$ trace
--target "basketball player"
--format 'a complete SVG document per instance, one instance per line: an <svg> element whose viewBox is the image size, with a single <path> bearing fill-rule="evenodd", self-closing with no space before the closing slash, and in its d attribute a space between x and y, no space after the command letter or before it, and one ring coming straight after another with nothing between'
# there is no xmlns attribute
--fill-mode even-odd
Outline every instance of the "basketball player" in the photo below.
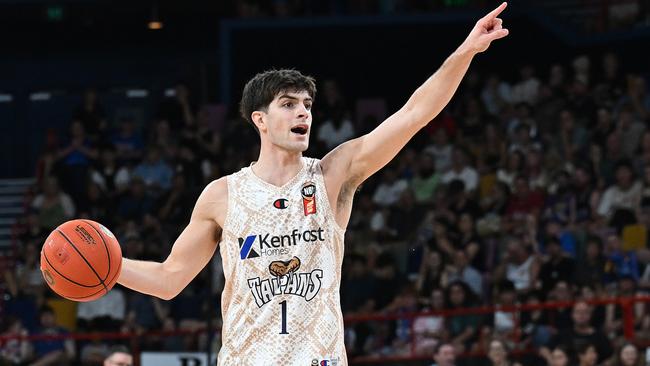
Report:
<svg viewBox="0 0 650 366"><path fill-rule="evenodd" d="M124 259L119 283L134 290L166 299L172 299L203 269L219 245L225 277L225 285L222 297L222 347L217 358L220 365L347 365L339 292L342 260L344 252L343 238L351 211L354 192L362 182L388 163L413 136L439 113L450 100L475 55L486 50L491 42L509 34L497 16L507 7L505 2L476 23L466 39L433 76L417 89L403 107L368 134L344 143L319 160L302 157L302 152L307 149L312 123L311 109L315 92L314 80L294 70L274 70L258 74L246 84L241 102L241 113L260 133L261 147L258 161L236 173L207 184L196 203L189 224L179 236L166 260L160 263Z"/></svg>

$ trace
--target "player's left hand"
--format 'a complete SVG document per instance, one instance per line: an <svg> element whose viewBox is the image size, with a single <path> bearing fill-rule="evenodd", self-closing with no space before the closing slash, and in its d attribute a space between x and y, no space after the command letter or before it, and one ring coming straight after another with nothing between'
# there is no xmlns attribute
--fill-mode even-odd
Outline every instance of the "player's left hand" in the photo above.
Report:
<svg viewBox="0 0 650 366"><path fill-rule="evenodd" d="M476 53L484 52L490 45L492 41L502 38L508 35L509 31L502 26L503 20L497 16L506 8L507 3L503 2L500 6L495 9L482 18L478 20L476 24L468 36L464 43L467 48Z"/></svg>

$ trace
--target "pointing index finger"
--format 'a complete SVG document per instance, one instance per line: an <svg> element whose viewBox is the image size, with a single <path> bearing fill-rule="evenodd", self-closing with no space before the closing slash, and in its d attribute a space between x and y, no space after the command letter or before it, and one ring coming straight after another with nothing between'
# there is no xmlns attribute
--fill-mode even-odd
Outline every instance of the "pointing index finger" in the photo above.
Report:
<svg viewBox="0 0 650 366"><path fill-rule="evenodd" d="M489 13L484 17L487 19L493 19L497 17L507 6L507 2L503 2L501 5Z"/></svg>

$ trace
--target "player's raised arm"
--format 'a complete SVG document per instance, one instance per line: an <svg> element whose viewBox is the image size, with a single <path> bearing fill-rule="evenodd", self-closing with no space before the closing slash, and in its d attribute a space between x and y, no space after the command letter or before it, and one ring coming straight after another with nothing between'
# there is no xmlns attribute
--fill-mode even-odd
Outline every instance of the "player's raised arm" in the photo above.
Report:
<svg viewBox="0 0 650 366"><path fill-rule="evenodd" d="M387 164L419 130L427 124L447 105L468 69L471 61L476 54L485 51L492 41L505 37L509 30L502 28L502 20L497 16L506 8L505 2L478 21L463 43L448 57L440 68L423 84L414 92L404 106L368 134L343 144L331 156L337 156L337 164L343 164L343 168L349 179L355 183L359 184Z"/></svg>
<svg viewBox="0 0 650 366"><path fill-rule="evenodd" d="M215 218L219 213L224 213L227 206L227 187L225 177L208 185L197 200L189 223L174 243L171 252L165 261L161 263L157 262L123 259L122 268L118 282L124 286L136 291L155 296L164 299L170 299L174 297L202 270L212 257L219 241L221 229Z"/></svg>

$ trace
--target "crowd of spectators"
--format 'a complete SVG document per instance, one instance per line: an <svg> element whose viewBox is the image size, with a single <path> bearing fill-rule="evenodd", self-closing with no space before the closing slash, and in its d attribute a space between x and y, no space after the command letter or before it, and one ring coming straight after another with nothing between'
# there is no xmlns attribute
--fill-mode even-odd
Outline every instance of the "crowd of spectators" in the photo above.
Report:
<svg viewBox="0 0 650 366"><path fill-rule="evenodd" d="M360 187L348 227L341 293L343 315L395 314L468 308L490 305L498 307L493 313L445 316L436 314L410 319L354 323L346 328L346 344L350 357L431 356L444 350L487 355L476 364L514 365L509 350L528 351L517 357L521 364L637 365L642 353L631 342L650 341L650 311L644 303L634 305L634 340L623 338L623 312L619 305L590 305L593 299L644 294L650 289L650 255L647 230L650 220L650 103L645 75L627 71L614 53L592 57L583 56L548 66L521 65L519 77L510 81L496 74L470 71L451 104L407 145L394 161ZM192 204L206 183L250 164L258 156L259 142L254 130L234 117L216 130L205 107L194 105L190 89L180 83L145 124L130 119L111 121L94 89L87 90L66 133L49 139L36 168L38 181L27 212L17 227L15 268L4 273L8 291L1 331L3 335L64 334L68 332L105 331L142 333L154 330L197 330L205 328L208 313L219 323L220 261L218 257L176 298L168 302L117 287L99 301L77 304L73 329L65 329L56 322L50 301L56 298L43 282L39 267L39 249L46 235L60 223L81 216L102 222L118 236L125 257L148 260L163 260L191 214ZM306 155L320 157L337 144L371 130L380 120L353 114L353 103L336 80L322 80L316 100L310 150ZM2 343L0 357L11 364L61 364L68 359L84 365L99 364L112 343L100 338L91 340L15 341ZM142 349L193 350L207 347L207 337L142 337ZM570 308L514 312L498 310L516 304L537 304L551 301L574 302ZM210 347L218 348L218 336Z"/></svg>

